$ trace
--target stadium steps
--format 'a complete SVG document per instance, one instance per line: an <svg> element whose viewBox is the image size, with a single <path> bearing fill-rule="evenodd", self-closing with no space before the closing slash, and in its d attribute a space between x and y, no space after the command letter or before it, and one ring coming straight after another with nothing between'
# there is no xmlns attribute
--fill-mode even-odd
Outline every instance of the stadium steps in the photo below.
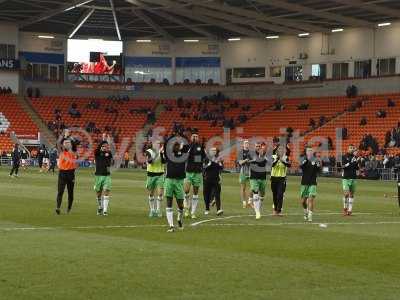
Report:
<svg viewBox="0 0 400 300"><path fill-rule="evenodd" d="M25 96L18 95L16 98L18 102L24 110L29 116L31 120L35 123L39 130L41 137L42 141L40 141L46 144L50 147L54 147L57 143L56 139L53 134L48 128L39 115L33 107L27 98L23 97Z"/></svg>

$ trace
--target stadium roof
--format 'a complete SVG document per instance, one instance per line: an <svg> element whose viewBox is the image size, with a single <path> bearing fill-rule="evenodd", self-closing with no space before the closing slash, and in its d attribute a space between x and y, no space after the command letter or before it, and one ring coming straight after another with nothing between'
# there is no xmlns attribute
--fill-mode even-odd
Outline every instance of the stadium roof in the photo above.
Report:
<svg viewBox="0 0 400 300"><path fill-rule="evenodd" d="M117 38L120 30L121 39L138 38L169 39L194 37L199 38L214 38L218 39L238 36L259 37L280 34L298 34L302 32L328 32L336 28L361 27L374 27L379 23L392 21L400 19L400 0L233 0L92 0L0 0L0 21L17 22L22 31L41 32L74 36L84 36Z"/></svg>

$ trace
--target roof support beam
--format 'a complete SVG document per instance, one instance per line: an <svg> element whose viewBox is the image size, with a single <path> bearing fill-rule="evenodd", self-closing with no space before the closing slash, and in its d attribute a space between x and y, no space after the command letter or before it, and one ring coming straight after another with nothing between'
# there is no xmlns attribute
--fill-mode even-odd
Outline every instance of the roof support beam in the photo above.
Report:
<svg viewBox="0 0 400 300"><path fill-rule="evenodd" d="M167 31L157 24L149 17L142 12L143 11L136 9L132 9L133 13L135 14L151 27L158 33L162 35L165 39L172 40L173 40L173 38Z"/></svg>
<svg viewBox="0 0 400 300"><path fill-rule="evenodd" d="M210 8L208 9L214 9L226 13L231 13L239 16L244 17L251 19L255 21L272 23L279 26L283 27L293 27L297 33L304 31L309 31L313 32L320 31L324 31L324 29L320 27L307 24L299 21L295 21L273 17L272 17L250 10L236 7L228 5L225 5L214 2L199 2L194 5Z"/></svg>
<svg viewBox="0 0 400 300"><path fill-rule="evenodd" d="M212 17L229 21L239 24L241 24L263 29L276 32L280 32L290 34L297 34L298 30L293 29L277 25L272 24L268 24L263 22L253 20L220 12L210 10L199 7L201 8L196 8L196 12L200 14L205 15Z"/></svg>
<svg viewBox="0 0 400 300"><path fill-rule="evenodd" d="M49 9L46 6L37 4L33 2L29 2L20 0L13 0L13 2L16 2L22 4L26 7L26 6L30 6L32 7L41 9L42 11L46 11Z"/></svg>
<svg viewBox="0 0 400 300"><path fill-rule="evenodd" d="M113 18L115 26L115 27L117 34L119 40L121 41L121 36L120 32L117 18L115 10L114 2L113 0L109 0L112 11Z"/></svg>
<svg viewBox="0 0 400 300"><path fill-rule="evenodd" d="M151 12L163 18L169 20L167 21L173 22L182 26L192 31L202 35L210 39L216 39L217 37L209 32L205 30L189 24L178 18L164 12L160 10L154 10Z"/></svg>
<svg viewBox="0 0 400 300"><path fill-rule="evenodd" d="M358 0L331 0L335 2L353 7L358 7L363 9L364 10L378 13L389 16L389 17L400 18L400 10L398 9L390 8L374 4L374 0L373 2L365 2Z"/></svg>
<svg viewBox="0 0 400 300"><path fill-rule="evenodd" d="M174 14L193 19L202 22L204 22L212 26L217 26L225 29L245 36L256 37L264 37L256 31L244 28L244 27L228 23L196 13L195 9L193 10L182 8L181 9L182 5L176 3L168 0L142 0L142 2L147 2L152 4L156 4L160 5L165 6L165 10L167 10Z"/></svg>
<svg viewBox="0 0 400 300"><path fill-rule="evenodd" d="M355 18L341 15L334 13L323 11L321 11L308 7L294 3L288 2L281 0L256 0L256 2L272 6L279 8L283 8L292 11L300 12L301 13L316 16L322 18L334 20L339 21L351 26L369 26L373 25L370 22Z"/></svg>
<svg viewBox="0 0 400 300"><path fill-rule="evenodd" d="M38 16L35 16L24 21L19 24L19 27L22 28L32 24L37 23L50 18L59 14L67 10L75 8L83 5L93 1L93 0L87 1L89 0L74 0L74 1L66 3L66 4L60 6L59 8L44 12Z"/></svg>
<svg viewBox="0 0 400 300"><path fill-rule="evenodd" d="M81 16L76 25L68 34L69 38L72 38L75 34L89 18L93 13L94 13L95 9L90 9L92 10L88 10Z"/></svg>
<svg viewBox="0 0 400 300"><path fill-rule="evenodd" d="M209 32L200 28L195 27L189 24L178 18L164 12L158 9L153 9L139 0L127 0L125 1L138 6L139 6L147 11L151 11L154 15L155 14L176 24L178 24L186 28L204 36L211 39L216 39L216 36L215 36ZM136 21L130 21L123 26L125 26L134 22Z"/></svg>

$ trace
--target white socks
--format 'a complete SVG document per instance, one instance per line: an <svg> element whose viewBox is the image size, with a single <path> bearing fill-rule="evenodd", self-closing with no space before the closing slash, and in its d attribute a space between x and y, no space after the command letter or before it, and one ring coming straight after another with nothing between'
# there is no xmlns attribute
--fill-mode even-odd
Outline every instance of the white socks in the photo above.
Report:
<svg viewBox="0 0 400 300"><path fill-rule="evenodd" d="M343 197L343 201L344 209L346 209L351 212L353 207L354 199L355 198L350 197L346 199L347 198Z"/></svg>
<svg viewBox="0 0 400 300"><path fill-rule="evenodd" d="M191 207L191 213L192 215L195 214L196 211L199 198L199 196L198 195L194 195L192 196Z"/></svg>
<svg viewBox="0 0 400 300"><path fill-rule="evenodd" d="M151 212L155 211L155 200L153 196L149 196L148 200L149 202L149 207Z"/></svg>
<svg viewBox="0 0 400 300"><path fill-rule="evenodd" d="M162 197L158 196L157 198L156 205L156 210L158 213L161 209L161 207Z"/></svg>
<svg viewBox="0 0 400 300"><path fill-rule="evenodd" d="M256 214L259 213L260 213L261 203L260 199L258 194L254 194L253 197L254 211L255 209Z"/></svg>
<svg viewBox="0 0 400 300"><path fill-rule="evenodd" d="M351 212L352 212L354 198L348 198L348 211Z"/></svg>
<svg viewBox="0 0 400 300"><path fill-rule="evenodd" d="M173 218L173 208L171 207L172 208L167 207L166 210L166 214L168 223L170 227L174 227Z"/></svg>
<svg viewBox="0 0 400 300"><path fill-rule="evenodd" d="M348 207L348 201L346 197L343 197L343 205L344 209L347 209Z"/></svg>
<svg viewBox="0 0 400 300"><path fill-rule="evenodd" d="M103 212L107 213L110 199L110 196L103 196Z"/></svg>

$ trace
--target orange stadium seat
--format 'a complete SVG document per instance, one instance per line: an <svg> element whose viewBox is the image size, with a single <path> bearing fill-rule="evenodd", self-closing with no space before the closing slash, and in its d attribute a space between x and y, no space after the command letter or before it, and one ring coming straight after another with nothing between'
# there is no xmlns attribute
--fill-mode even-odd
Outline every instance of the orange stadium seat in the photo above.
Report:
<svg viewBox="0 0 400 300"><path fill-rule="evenodd" d="M38 129L35 123L31 120L29 116L24 110L18 102L15 95L0 95L0 112L3 114L10 124L6 131L4 133L0 133L0 150L8 152L12 150L14 142L10 139L10 133L13 132L19 137L37 138Z"/></svg>

